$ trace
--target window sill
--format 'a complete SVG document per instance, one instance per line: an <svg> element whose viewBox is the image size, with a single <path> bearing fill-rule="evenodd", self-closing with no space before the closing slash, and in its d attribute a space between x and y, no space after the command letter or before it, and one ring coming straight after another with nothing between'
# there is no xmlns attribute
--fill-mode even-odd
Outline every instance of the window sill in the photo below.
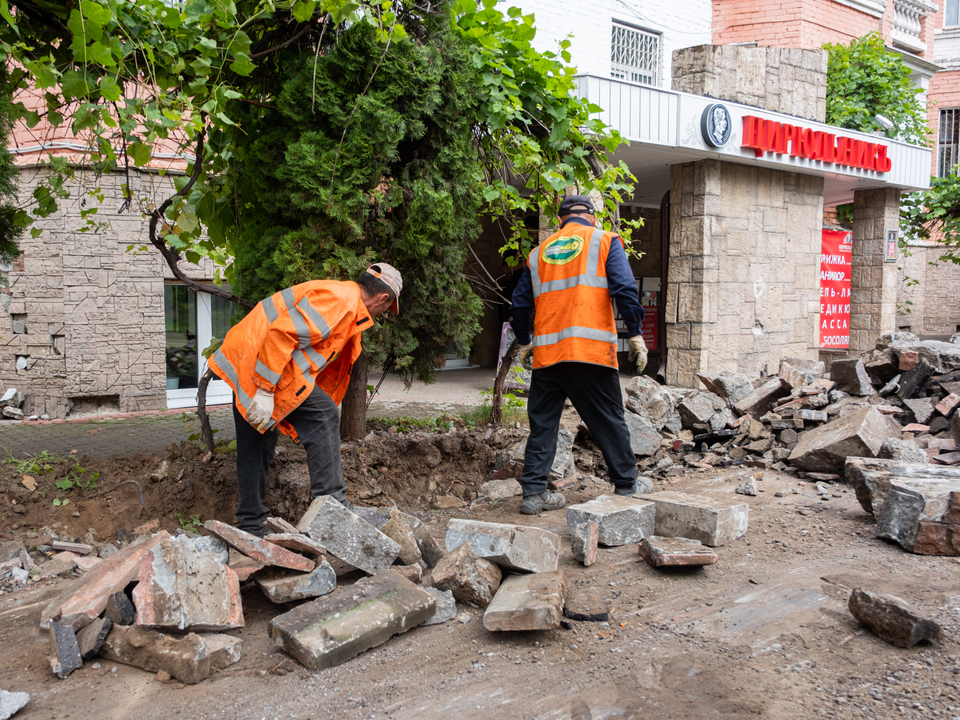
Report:
<svg viewBox="0 0 960 720"><path fill-rule="evenodd" d="M847 6L878 18L882 18L888 3L884 0L834 0L834 2Z"/></svg>

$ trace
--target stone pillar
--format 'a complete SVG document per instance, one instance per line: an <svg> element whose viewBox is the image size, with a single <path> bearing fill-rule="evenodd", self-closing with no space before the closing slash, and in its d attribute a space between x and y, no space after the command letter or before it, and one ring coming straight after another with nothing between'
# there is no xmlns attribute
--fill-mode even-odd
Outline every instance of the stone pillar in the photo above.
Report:
<svg viewBox="0 0 960 720"><path fill-rule="evenodd" d="M671 167L671 230L666 298L667 384L697 388L696 372L777 372L781 356L817 359L823 178L709 159Z"/></svg>
<svg viewBox="0 0 960 720"><path fill-rule="evenodd" d="M874 347L877 336L896 330L896 306L898 271L896 262L884 262L887 229L899 229L900 190L892 188L854 191L853 249L852 253L850 327L849 355L856 356Z"/></svg>

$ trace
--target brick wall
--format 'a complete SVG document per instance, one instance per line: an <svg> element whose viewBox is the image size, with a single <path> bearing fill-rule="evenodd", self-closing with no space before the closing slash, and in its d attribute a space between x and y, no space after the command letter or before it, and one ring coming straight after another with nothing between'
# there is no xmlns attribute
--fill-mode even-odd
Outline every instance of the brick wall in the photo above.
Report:
<svg viewBox="0 0 960 720"><path fill-rule="evenodd" d="M137 254L126 252L127 246L148 244L146 223L138 212L116 213L122 202L121 185L127 178L118 174L95 178L91 172L78 171L79 183L68 186L72 195L55 215L39 222L43 232L37 239L25 238L21 244L23 254L7 275L0 318L0 380L5 388L16 387L25 392L24 413L65 417L75 403L88 410L98 407L126 412L165 407L164 263L155 250ZM100 186L106 197L97 217L110 225L101 233L81 233L80 203L86 189ZM172 178L133 171L130 182L136 196L163 197L172 192ZM20 194L28 197L44 170L27 167L22 174ZM192 269L193 277L209 277L209 270Z"/></svg>
<svg viewBox="0 0 960 720"><path fill-rule="evenodd" d="M823 178L711 160L705 160L671 167L671 197L681 199L672 203L670 259L666 304L667 340L667 383L696 388L695 372L776 370L781 356L818 357L819 279Z"/></svg>

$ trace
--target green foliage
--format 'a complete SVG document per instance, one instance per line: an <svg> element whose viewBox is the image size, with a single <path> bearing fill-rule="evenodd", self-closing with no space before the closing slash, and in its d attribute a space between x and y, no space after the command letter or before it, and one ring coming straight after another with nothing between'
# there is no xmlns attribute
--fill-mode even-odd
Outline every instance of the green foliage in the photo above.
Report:
<svg viewBox="0 0 960 720"><path fill-rule="evenodd" d="M891 139L899 138L909 143L925 146L929 144L930 131L926 123L926 113L918 97L922 91L911 83L909 70L899 55L885 49L883 36L875 31L859 39L854 39L849 45L827 44L823 46L829 53L827 82L826 123L864 132L882 130ZM874 118L879 113L894 122L893 130L883 129Z"/></svg>
<svg viewBox="0 0 960 720"><path fill-rule="evenodd" d="M38 454L34 455L27 454L26 458L18 460L7 450L8 456L4 462L14 466L17 474L44 474L51 471L53 467L51 463L56 462L57 458L45 450Z"/></svg>
<svg viewBox="0 0 960 720"><path fill-rule="evenodd" d="M197 534L199 529L203 525L200 514L192 514L188 520L183 512L178 512L176 516L182 529L188 533Z"/></svg>
<svg viewBox="0 0 960 720"><path fill-rule="evenodd" d="M939 261L960 264L960 178L954 174L944 178L931 177L931 186L928 190L903 195L901 199L900 233L901 247L910 241L919 242L937 241L943 252Z"/></svg>
<svg viewBox="0 0 960 720"><path fill-rule="evenodd" d="M8 264L20 255L18 241L24 229L18 222L18 208L15 204L19 171L14 162L12 154L3 151L0 155L0 264ZM7 148L11 145L10 138L13 122L13 112L12 99L8 94L0 93L0 137ZM0 66L0 86L6 86L8 82L8 72L5 66Z"/></svg>
<svg viewBox="0 0 960 720"><path fill-rule="evenodd" d="M100 476L99 472L94 472L84 480L87 470L75 461L73 466L68 469L64 478L57 480L54 484L60 490L69 491L76 487L83 485L84 489L89 490L94 490L98 487L96 481Z"/></svg>
<svg viewBox="0 0 960 720"><path fill-rule="evenodd" d="M0 54L13 69L6 84L17 116L28 125L67 129L89 142L88 164L100 172L126 172L149 163L156 143L196 160L187 177L173 178L179 194L162 199L128 181L127 209L155 215L151 239L169 262L213 260L216 284L225 281L252 302L288 285L317 277L353 279L367 263L380 259L397 265L406 277L402 317L364 335L371 362L386 362L408 378L430 379L434 357L452 345L463 351L477 331L481 305L462 273L468 246L478 233L480 210L514 227L504 245L528 250L532 243L522 222L530 212L555 213L557 195L569 186L604 196L601 220L609 228L617 202L632 191L627 166L609 161L621 138L594 117L599 108L576 97L568 40L551 53L534 49L535 19L513 7L501 13L495 0L456 0L424 7L409 0L386 3L350 0L164 0L52 2L48 0L8 0L0 27ZM34 194L32 210L17 215L23 228L56 210L72 172L63 159L50 156L51 179ZM84 208L87 229L101 229L93 202ZM31 86L42 91L39 109L21 100ZM629 242L629 225L618 229Z"/></svg>

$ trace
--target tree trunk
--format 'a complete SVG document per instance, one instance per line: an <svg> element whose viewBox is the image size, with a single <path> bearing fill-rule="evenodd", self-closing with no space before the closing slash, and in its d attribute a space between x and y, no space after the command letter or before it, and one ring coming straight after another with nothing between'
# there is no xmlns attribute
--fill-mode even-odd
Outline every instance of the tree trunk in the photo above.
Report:
<svg viewBox="0 0 960 720"><path fill-rule="evenodd" d="M205 409L207 388L214 375L213 371L208 368L198 383L197 404L197 414L200 424L202 438L208 450L208 454L204 459L205 463L215 455L215 446L212 428L209 417Z"/></svg>
<svg viewBox="0 0 960 720"><path fill-rule="evenodd" d="M491 408L490 423L495 426L501 425L502 420L502 406L503 388L506 377L514 363L514 359L519 345L518 341L514 339L507 351L503 359L495 381Z"/></svg>
<svg viewBox="0 0 960 720"><path fill-rule="evenodd" d="M347 391L342 403L340 429L341 439L345 441L362 439L366 433L366 409L368 358L363 350L353 365Z"/></svg>

